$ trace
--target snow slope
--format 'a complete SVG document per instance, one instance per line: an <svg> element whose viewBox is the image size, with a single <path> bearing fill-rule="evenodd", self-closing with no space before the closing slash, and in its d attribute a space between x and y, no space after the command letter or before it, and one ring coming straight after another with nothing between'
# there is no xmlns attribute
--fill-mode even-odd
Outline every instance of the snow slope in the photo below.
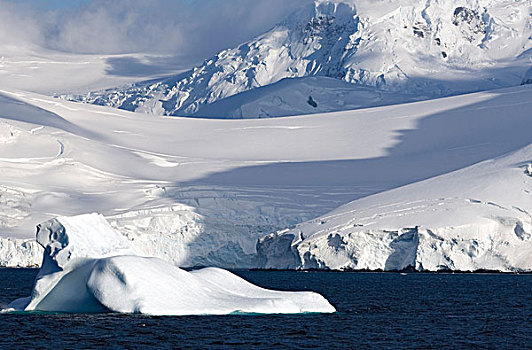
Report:
<svg viewBox="0 0 532 350"><path fill-rule="evenodd" d="M85 93L97 89L104 89L123 84L127 84L157 76L171 75L189 69L185 60L173 61L171 68L167 63L168 57L146 54L99 55L79 54L55 51L24 42L17 42L16 46L0 42L0 89L17 89L50 95L72 93Z"/></svg>
<svg viewBox="0 0 532 350"><path fill-rule="evenodd" d="M182 118L157 118L107 107L73 103L37 94L12 89L0 91L0 262L5 266L27 266L39 264L40 248L31 240L34 225L56 216L68 216L92 212L102 212L142 255L158 257L181 266L258 267L256 244L258 239L270 233L322 215L352 200L447 173L521 149L531 143L532 117L532 85L414 103L308 116L251 120L213 120ZM416 222L403 227L414 227Z"/></svg>
<svg viewBox="0 0 532 350"><path fill-rule="evenodd" d="M481 269L505 271L532 271L532 144L515 152L448 174L354 201L316 219L300 224L292 230L279 232L262 238L258 247L262 267L272 268L401 270L408 268L419 270L450 270L473 271Z"/></svg>
<svg viewBox="0 0 532 350"><path fill-rule="evenodd" d="M204 106L193 116L205 118L218 118L222 116L229 119L244 119L278 117L297 115L304 115L346 110L350 110L422 100L429 98L420 94L412 94L379 90L369 87L350 84L333 78L325 77L304 77L300 78L284 79L276 83L246 91Z"/></svg>
<svg viewBox="0 0 532 350"><path fill-rule="evenodd" d="M352 84L366 86L385 91L401 92L405 95L403 101L412 101L412 94L424 99L518 85L525 80L525 75L531 64L532 6L529 0L431 0L420 2L405 0L383 0L378 2L367 0L316 0L313 4L293 14L270 31L235 48L225 50L188 72L170 78L150 80L123 87L94 92L87 95L65 95L67 99L160 115L216 116L221 118L279 116L313 112L338 110L338 106L319 103L322 107L313 111L304 105L309 97L307 84L292 83L291 88L278 90L273 103L263 103L271 92L267 89L256 91L254 95L267 94L249 101L249 96L223 101L230 97L275 83L286 78L300 78L312 76L329 77ZM208 105L221 100L225 108L216 113ZM321 94L335 95L335 88L320 85ZM378 104L389 104L398 100L397 96L390 99ZM356 95L360 90L355 86L350 94ZM347 100L346 104L358 104L354 101ZM279 103L285 103L280 110Z"/></svg>
<svg viewBox="0 0 532 350"><path fill-rule="evenodd" d="M321 295L311 292L284 292L267 290L254 285L225 270L211 268L188 272L158 258L147 258L136 255L128 240L110 226L101 215L91 214L73 217L58 217L37 226L37 241L44 249L42 266L35 280L31 296L13 301L5 311L108 312L140 313L155 315L192 315L246 313L275 313L334 312L334 307Z"/></svg>

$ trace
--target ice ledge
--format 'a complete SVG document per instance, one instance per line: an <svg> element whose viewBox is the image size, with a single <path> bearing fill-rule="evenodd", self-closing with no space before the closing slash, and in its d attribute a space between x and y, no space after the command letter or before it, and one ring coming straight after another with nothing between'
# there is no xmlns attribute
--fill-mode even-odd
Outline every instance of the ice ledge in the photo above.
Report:
<svg viewBox="0 0 532 350"><path fill-rule="evenodd" d="M425 228L417 226L398 229L357 231L346 234L335 233L302 241L294 240L293 234L271 234L261 239L257 246L262 269L334 270L345 271L398 271L409 270L434 272L443 271L468 272L483 271L514 272L532 272L532 233L528 224L515 219L507 218L505 222L492 221L491 223L465 225L458 227Z"/></svg>

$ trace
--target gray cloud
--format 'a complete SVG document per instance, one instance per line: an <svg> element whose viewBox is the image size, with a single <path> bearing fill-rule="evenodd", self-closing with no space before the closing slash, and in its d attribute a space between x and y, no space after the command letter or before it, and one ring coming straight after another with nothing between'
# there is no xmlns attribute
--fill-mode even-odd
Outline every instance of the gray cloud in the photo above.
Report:
<svg viewBox="0 0 532 350"><path fill-rule="evenodd" d="M86 4L73 8L46 12L35 10L26 5L17 5L0 1L0 43L14 42L18 40L31 41L40 45L69 52L92 53L118 53L141 52L176 54L185 54L191 56L209 55L223 48L232 46L249 39L267 30L299 7L312 0L112 0L93 0Z"/></svg>

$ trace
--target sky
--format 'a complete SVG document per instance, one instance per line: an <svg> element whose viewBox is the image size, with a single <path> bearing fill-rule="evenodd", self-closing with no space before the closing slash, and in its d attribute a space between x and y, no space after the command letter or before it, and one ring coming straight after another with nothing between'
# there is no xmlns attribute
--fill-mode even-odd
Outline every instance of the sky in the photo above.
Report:
<svg viewBox="0 0 532 350"><path fill-rule="evenodd" d="M53 10L76 7L83 4L90 2L90 0L5 0L8 2L28 5L36 9L43 10Z"/></svg>
<svg viewBox="0 0 532 350"><path fill-rule="evenodd" d="M187 55L208 57L222 49L235 46L265 32L288 15L311 0L111 0L0 0L0 44L21 45L28 42L48 48L69 52L105 54L139 52Z"/></svg>

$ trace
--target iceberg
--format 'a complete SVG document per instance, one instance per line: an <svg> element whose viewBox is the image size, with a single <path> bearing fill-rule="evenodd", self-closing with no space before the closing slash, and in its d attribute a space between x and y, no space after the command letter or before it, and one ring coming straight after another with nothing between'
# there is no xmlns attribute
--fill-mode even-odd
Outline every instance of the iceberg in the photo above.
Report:
<svg viewBox="0 0 532 350"><path fill-rule="evenodd" d="M11 311L39 311L89 313L102 312L138 313L154 315L219 315L237 313L302 313L313 312L328 313L335 312L335 308L321 295L313 292L289 292L268 290L254 285L228 271L217 268L206 268L189 272L158 258L138 256L126 238L111 227L101 214L87 214L73 217L59 217L37 225L37 241L44 249L42 266L35 280L31 296L15 300L7 308Z"/></svg>

